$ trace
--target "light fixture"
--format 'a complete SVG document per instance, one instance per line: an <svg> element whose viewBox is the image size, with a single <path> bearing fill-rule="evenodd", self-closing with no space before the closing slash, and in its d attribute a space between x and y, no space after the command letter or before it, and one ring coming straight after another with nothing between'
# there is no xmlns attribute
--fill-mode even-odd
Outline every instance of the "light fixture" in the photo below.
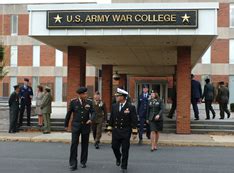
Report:
<svg viewBox="0 0 234 173"><path fill-rule="evenodd" d="M117 81L120 80L120 74L119 76L118 71L116 71L114 75L113 73L113 79Z"/></svg>

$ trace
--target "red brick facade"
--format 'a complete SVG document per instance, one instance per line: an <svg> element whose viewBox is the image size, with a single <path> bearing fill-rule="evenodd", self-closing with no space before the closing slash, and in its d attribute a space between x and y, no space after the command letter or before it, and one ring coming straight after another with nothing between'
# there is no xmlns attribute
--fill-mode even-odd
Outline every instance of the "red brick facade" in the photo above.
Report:
<svg viewBox="0 0 234 173"><path fill-rule="evenodd" d="M190 103L191 97L191 79L190 75L191 71L191 48L189 47L178 47L177 50L177 107L176 112L177 110L176 125L176 132L180 134L188 134L191 132L190 127L190 107L191 101Z"/></svg>
<svg viewBox="0 0 234 173"><path fill-rule="evenodd" d="M107 108L107 112L110 112L111 111L112 95L112 86L113 82L112 82L113 66L111 65L102 65L102 98L105 103Z"/></svg>
<svg viewBox="0 0 234 173"><path fill-rule="evenodd" d="M33 49L34 48L30 45L21 45L19 46L18 47L18 66L32 66Z"/></svg>
<svg viewBox="0 0 234 173"><path fill-rule="evenodd" d="M86 51L84 48L76 46L72 46L68 47L68 64L67 83L67 100L69 104L70 100L76 96L76 91L78 87L82 86L86 86L85 76L86 76L85 70L86 68Z"/></svg>
<svg viewBox="0 0 234 173"><path fill-rule="evenodd" d="M0 15L0 35L10 35L11 33L11 25L10 23L11 19L11 15Z"/></svg>
<svg viewBox="0 0 234 173"><path fill-rule="evenodd" d="M40 52L40 66L55 66L55 49L49 46L45 45L41 45L40 48L41 49Z"/></svg>
<svg viewBox="0 0 234 173"><path fill-rule="evenodd" d="M218 39L216 40L215 40L211 47L211 63L229 63L229 40L227 39Z"/></svg>
<svg viewBox="0 0 234 173"><path fill-rule="evenodd" d="M22 15L18 15L18 35L28 35L29 18L29 15L27 14L20 14Z"/></svg>
<svg viewBox="0 0 234 173"><path fill-rule="evenodd" d="M230 17L229 12L230 9L229 8L229 3L221 3L219 4L218 17L218 27L229 27L229 19L230 21L229 15Z"/></svg>

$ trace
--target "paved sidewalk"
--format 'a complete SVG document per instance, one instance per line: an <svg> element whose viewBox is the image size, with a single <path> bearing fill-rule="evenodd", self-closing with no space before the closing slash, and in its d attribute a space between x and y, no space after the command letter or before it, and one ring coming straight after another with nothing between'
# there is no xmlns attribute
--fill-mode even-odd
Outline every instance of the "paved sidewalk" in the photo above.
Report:
<svg viewBox="0 0 234 173"><path fill-rule="evenodd" d="M194 134L188 135L170 134L161 134L159 141L160 146L166 146L164 145L171 146L217 146L230 147L234 147L234 135L226 135ZM22 132L14 134L4 133L0 133L0 141L10 141L31 142L55 142L70 143L71 138L71 134L67 132L53 132L50 134L43 134L39 132ZM107 144L111 143L111 137L109 136L105 133L103 133L101 141L103 143L107 143ZM146 139L144 139L144 144L150 144L150 140ZM138 140L132 140L131 142L135 144L137 144ZM90 137L90 143L94 142L91 134Z"/></svg>

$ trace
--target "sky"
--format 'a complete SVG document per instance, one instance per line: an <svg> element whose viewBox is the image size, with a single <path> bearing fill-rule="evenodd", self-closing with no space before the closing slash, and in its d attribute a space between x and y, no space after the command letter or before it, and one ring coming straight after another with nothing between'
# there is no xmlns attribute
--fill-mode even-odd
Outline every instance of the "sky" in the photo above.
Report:
<svg viewBox="0 0 234 173"><path fill-rule="evenodd" d="M29 4L38 3L61 3L65 2L63 3L76 2L96 2L101 4L106 3L111 3L111 0L0 0L0 4L18 4L27 3L25 4L31 3Z"/></svg>

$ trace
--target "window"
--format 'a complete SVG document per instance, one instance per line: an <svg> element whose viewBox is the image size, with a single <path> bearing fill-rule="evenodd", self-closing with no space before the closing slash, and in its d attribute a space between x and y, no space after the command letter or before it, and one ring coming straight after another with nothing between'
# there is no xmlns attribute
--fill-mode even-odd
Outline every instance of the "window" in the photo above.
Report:
<svg viewBox="0 0 234 173"><path fill-rule="evenodd" d="M202 57L202 62L201 60L202 64L210 64L211 62L211 49L210 46Z"/></svg>
<svg viewBox="0 0 234 173"><path fill-rule="evenodd" d="M33 66L35 67L39 67L40 65L40 46L33 46Z"/></svg>
<svg viewBox="0 0 234 173"><path fill-rule="evenodd" d="M63 65L63 52L60 51L56 49L55 56L56 61L55 59L56 62L55 63L57 67L62 67Z"/></svg>
<svg viewBox="0 0 234 173"><path fill-rule="evenodd" d="M14 90L13 86L16 85L17 85L17 77L11 77L10 80L10 92L11 94Z"/></svg>
<svg viewBox="0 0 234 173"><path fill-rule="evenodd" d="M16 15L12 15L11 18L11 35L17 35L18 33L18 16Z"/></svg>
<svg viewBox="0 0 234 173"><path fill-rule="evenodd" d="M12 67L16 67L18 63L17 64L18 60L18 47L16 46L11 46L10 55L10 66Z"/></svg>
<svg viewBox="0 0 234 173"><path fill-rule="evenodd" d="M32 77L32 86L34 97L37 89L37 87L40 83L39 82L39 77L35 76L36 77Z"/></svg>
<svg viewBox="0 0 234 173"><path fill-rule="evenodd" d="M234 40L229 40L229 64L234 64Z"/></svg>
<svg viewBox="0 0 234 173"><path fill-rule="evenodd" d="M62 91L63 83L62 77L55 77L55 101L58 102L62 102L63 98L62 96L63 92L62 94L63 89Z"/></svg>

